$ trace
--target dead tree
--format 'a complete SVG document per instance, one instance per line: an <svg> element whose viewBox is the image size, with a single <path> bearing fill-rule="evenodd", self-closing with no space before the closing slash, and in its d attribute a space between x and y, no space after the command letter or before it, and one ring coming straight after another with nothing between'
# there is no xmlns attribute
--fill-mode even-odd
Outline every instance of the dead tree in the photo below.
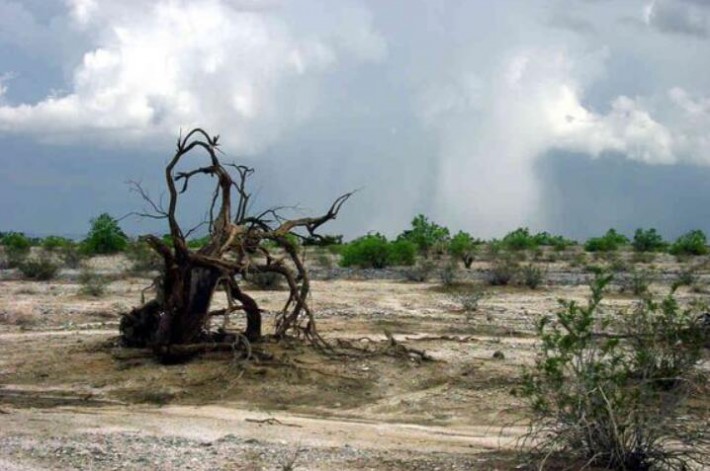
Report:
<svg viewBox="0 0 710 471"><path fill-rule="evenodd" d="M208 331L209 320L216 316L226 316L242 310L246 317L246 331L238 336L249 343L258 342L262 337L262 312L256 302L240 287L240 280L253 273L276 273L285 280L289 290L288 298L276 319L274 337L281 338L292 331L314 342L323 342L316 330L315 318L308 304L309 277L292 235L319 237L316 231L325 223L336 218L341 207L353 193L347 193L337 198L323 216L284 220L274 208L253 216L248 214L250 199L246 184L254 170L243 165L223 164L218 157L218 136L210 137L203 129L195 129L178 139L177 151L165 169L165 177L169 200L167 210L150 200L146 192L137 186L142 196L153 206L154 216L166 219L169 225L170 243L151 235L142 238L163 258L164 266L154 299L124 315L120 327L123 343L128 346L152 347L161 355L169 355L179 351L198 351L201 345L216 345L216 337ZM191 249L186 240L189 235L179 226L176 216L180 195L186 192L191 178L204 174L217 180L209 212L209 242L199 249ZM208 159L208 165L179 173L175 168L183 157L193 151L204 151ZM217 310L210 309L213 296L219 287L224 287L228 307Z"/></svg>

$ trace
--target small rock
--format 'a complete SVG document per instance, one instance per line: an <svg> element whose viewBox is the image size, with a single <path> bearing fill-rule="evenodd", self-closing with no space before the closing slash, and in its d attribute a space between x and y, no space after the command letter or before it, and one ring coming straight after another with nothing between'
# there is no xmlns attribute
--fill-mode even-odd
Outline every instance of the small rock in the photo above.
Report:
<svg viewBox="0 0 710 471"><path fill-rule="evenodd" d="M505 356L503 352L499 350L498 350L494 352L492 357L495 359L501 360L505 359Z"/></svg>

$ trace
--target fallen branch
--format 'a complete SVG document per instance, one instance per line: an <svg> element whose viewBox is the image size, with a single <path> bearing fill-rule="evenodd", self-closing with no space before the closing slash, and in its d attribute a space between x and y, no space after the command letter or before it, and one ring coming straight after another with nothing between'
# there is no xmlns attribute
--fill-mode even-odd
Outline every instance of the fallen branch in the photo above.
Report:
<svg viewBox="0 0 710 471"><path fill-rule="evenodd" d="M260 424L273 425L279 425L289 427L303 428L300 424L295 424L282 422L275 418L259 419L246 418L245 421L247 422Z"/></svg>
<svg viewBox="0 0 710 471"><path fill-rule="evenodd" d="M440 336L434 336L412 337L405 337L405 340L410 341L450 341L462 343L474 342L479 340L473 336L468 336L460 337L445 335Z"/></svg>

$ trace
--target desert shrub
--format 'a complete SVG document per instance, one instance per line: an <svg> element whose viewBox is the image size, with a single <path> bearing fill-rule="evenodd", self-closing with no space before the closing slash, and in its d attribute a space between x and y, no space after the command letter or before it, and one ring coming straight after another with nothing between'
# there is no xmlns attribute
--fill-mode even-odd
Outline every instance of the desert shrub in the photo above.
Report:
<svg viewBox="0 0 710 471"><path fill-rule="evenodd" d="M451 260L443 265L439 272L439 277L442 284L446 287L452 286L456 282L458 265L455 260Z"/></svg>
<svg viewBox="0 0 710 471"><path fill-rule="evenodd" d="M501 242L505 249L516 251L521 250L530 250L535 249L538 245L537 241L534 236L530 234L529 230L526 226L525 228L519 228L505 235Z"/></svg>
<svg viewBox="0 0 710 471"><path fill-rule="evenodd" d="M537 234L533 237L537 246L548 246L553 248L558 251L562 251L576 244L575 240L567 239L560 235L552 235L544 231Z"/></svg>
<svg viewBox="0 0 710 471"><path fill-rule="evenodd" d="M391 265L397 265L410 266L415 263L417 249L415 244L409 240L401 239L394 242L388 242L384 235L376 233L359 238L344 246L341 252L341 257L340 264L345 267L356 266L362 268L384 268Z"/></svg>
<svg viewBox="0 0 710 471"><path fill-rule="evenodd" d="M466 269L470 268L474 260L474 257L478 247L482 242L481 240L475 239L469 234L460 230L456 235L453 236L449 244L449 251L452 256L462 261Z"/></svg>
<svg viewBox="0 0 710 471"><path fill-rule="evenodd" d="M511 257L507 256L496 259L492 262L487 274L487 283L493 286L504 286L510 284L517 275L520 269L519 263Z"/></svg>
<svg viewBox="0 0 710 471"><path fill-rule="evenodd" d="M414 264L416 260L416 256L417 248L415 244L407 240L398 240L388 244L388 258L387 262L389 265L402 266L410 266Z"/></svg>
<svg viewBox="0 0 710 471"><path fill-rule="evenodd" d="M659 304L649 300L639 306L632 316L621 316L625 321L620 333L611 329L611 317L600 307L604 291L612 276L598 276L592 284L592 295L586 305L562 300L560 310L552 316L543 316L536 325L541 344L534 366L524 370L523 385L518 391L527 401L533 415L530 432L525 443L532 445L533 451L542 453L543 460L556 453L585 463L619 470L686 469L689 462L708 462L708 437L702 435L705 424L701 423L696 427L684 417L683 405L688 396L688 389L674 386L694 376L694 367L699 359L696 340L690 332L694 326L691 313L680 309L671 294Z"/></svg>
<svg viewBox="0 0 710 471"><path fill-rule="evenodd" d="M531 263L523 266L519 269L520 284L531 289L536 289L542 285L545 281L546 269L540 266Z"/></svg>
<svg viewBox="0 0 710 471"><path fill-rule="evenodd" d="M448 228L441 226L429 220L424 214L419 214L411 221L411 229L403 231L398 237L398 240L407 240L415 244L418 249L424 256L428 256L432 248L438 243L448 243L449 237L449 232Z"/></svg>
<svg viewBox="0 0 710 471"><path fill-rule="evenodd" d="M281 274L273 272L251 272L246 275L246 280L254 287L261 290L279 290L283 288L284 277Z"/></svg>
<svg viewBox="0 0 710 471"><path fill-rule="evenodd" d="M7 266L11 268L15 268L20 266L30 252L31 248L31 242L23 233L15 232L11 232L4 235L2 239L2 244L4 247Z"/></svg>
<svg viewBox="0 0 710 471"><path fill-rule="evenodd" d="M18 232L9 232L4 235L1 241L3 246L7 249L11 249L19 251L29 252L32 245L30 239L22 233Z"/></svg>
<svg viewBox="0 0 710 471"><path fill-rule="evenodd" d="M616 252L607 252L608 257L606 259L609 264L609 270L614 273L620 273L629 271L630 267L626 261L620 257L616 256Z"/></svg>
<svg viewBox="0 0 710 471"><path fill-rule="evenodd" d="M426 282L434 271L436 266L435 262L428 259L420 259L415 265L408 268L404 273L405 277L410 281L417 282Z"/></svg>
<svg viewBox="0 0 710 471"><path fill-rule="evenodd" d="M37 258L28 258L19 264L19 269L25 278L33 280L46 281L55 278L59 270L59 265L49 257L45 255Z"/></svg>
<svg viewBox="0 0 710 471"><path fill-rule="evenodd" d="M553 235L544 231L533 235L526 226L515 230L507 234L501 241L504 248L515 251L526 250L534 250L542 246L553 247L556 251L561 251L571 246L575 245L575 241L563 237L559 235Z"/></svg>
<svg viewBox="0 0 710 471"><path fill-rule="evenodd" d="M570 258L569 263L570 267L576 268L577 267L583 267L587 264L588 256L586 252L581 251L573 254Z"/></svg>
<svg viewBox="0 0 710 471"><path fill-rule="evenodd" d="M621 234L617 233L614 228L608 230L606 234L602 237L590 238L584 245L585 250L591 252L610 252L618 250L622 246L629 242L628 238Z"/></svg>
<svg viewBox="0 0 710 471"><path fill-rule="evenodd" d="M80 267L83 260L84 260L85 256L75 242L70 244L66 245L59 248L59 254L61 258L62 262L65 267L75 269Z"/></svg>
<svg viewBox="0 0 710 471"><path fill-rule="evenodd" d="M697 308L682 309L672 293L659 301L647 297L626 317L622 327L625 334L629 339L630 347L633 354L634 374L650 383L655 389L670 390L682 385L682 382L689 379L689 374L702 358L705 337L705 333L699 325Z"/></svg>
<svg viewBox="0 0 710 471"><path fill-rule="evenodd" d="M389 261L389 244L385 236L375 233L361 237L351 242L344 247L341 253L341 259L340 263L344 267L356 266L362 268L383 268L387 266Z"/></svg>
<svg viewBox="0 0 710 471"><path fill-rule="evenodd" d="M79 293L86 296L99 297L103 296L106 292L107 282L106 278L92 270L88 269L81 270L78 280L80 284Z"/></svg>
<svg viewBox="0 0 710 471"><path fill-rule="evenodd" d="M54 252L64 247L69 246L73 244L72 240L64 237L51 235L44 238L41 242L41 247L46 251Z"/></svg>
<svg viewBox="0 0 710 471"><path fill-rule="evenodd" d="M633 249L638 252L657 252L665 250L667 244L663 239L661 235L657 233L656 229L652 228L645 230L640 228L635 231L632 243Z"/></svg>
<svg viewBox="0 0 710 471"><path fill-rule="evenodd" d="M491 239L485 246L484 255L486 260L496 260L501 253L503 249L501 241L497 239Z"/></svg>
<svg viewBox="0 0 710 471"><path fill-rule="evenodd" d="M132 241L127 245L125 252L127 258L131 263L130 272L133 273L138 274L161 270L164 266L163 260L147 243L142 240L138 240Z"/></svg>
<svg viewBox="0 0 710 471"><path fill-rule="evenodd" d="M708 250L706 236L702 230L693 230L681 236L671 245L669 252L674 255L704 255L708 253Z"/></svg>
<svg viewBox="0 0 710 471"><path fill-rule="evenodd" d="M675 279L673 283L673 287L677 288L681 286L691 286L695 285L698 281L698 276L696 272L697 271L696 267L685 267L680 270Z"/></svg>
<svg viewBox="0 0 710 471"><path fill-rule="evenodd" d="M584 271L588 273L590 273L596 275L606 274L608 270L603 265L591 263L584 266Z"/></svg>
<svg viewBox="0 0 710 471"><path fill-rule="evenodd" d="M452 301L460 305L463 311L468 314L477 311L479 306L480 301L485 298L486 294L483 290L479 289L474 290L455 294L452 297Z"/></svg>
<svg viewBox="0 0 710 471"><path fill-rule="evenodd" d="M635 296L642 296L648 293L649 288L651 281L651 273L645 270L634 270L619 278L619 291L623 293L627 292L631 293Z"/></svg>
<svg viewBox="0 0 710 471"><path fill-rule="evenodd" d="M439 260L446 256L449 252L449 240L438 240L429 250L427 255L431 256L436 259Z"/></svg>
<svg viewBox="0 0 710 471"><path fill-rule="evenodd" d="M91 220L91 228L86 238L82 243L82 248L85 253L89 255L100 254L110 254L120 252L126 249L128 242L128 238L119 226L118 221L106 213L104 213Z"/></svg>

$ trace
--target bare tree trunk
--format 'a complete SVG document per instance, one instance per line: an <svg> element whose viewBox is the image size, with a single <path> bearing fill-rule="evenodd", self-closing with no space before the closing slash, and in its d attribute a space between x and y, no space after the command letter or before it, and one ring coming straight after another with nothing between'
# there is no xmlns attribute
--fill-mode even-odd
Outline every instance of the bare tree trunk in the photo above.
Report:
<svg viewBox="0 0 710 471"><path fill-rule="evenodd" d="M185 344L197 342L203 333L203 328L209 315L210 303L221 274L218 270L200 267L187 266L178 270L179 275L177 279L171 279L171 275L166 276L164 287L165 291L164 296L165 300L164 313L160 321L156 343L160 345Z"/></svg>
<svg viewBox="0 0 710 471"><path fill-rule="evenodd" d="M240 290L236 283L230 283L229 289L231 289L231 295L241 303L246 315L247 321L245 335L250 342L256 342L260 340L262 335L262 320L261 311L253 298Z"/></svg>
<svg viewBox="0 0 710 471"><path fill-rule="evenodd" d="M245 312L247 324L244 335L251 343L262 338L262 314L255 300L240 289L236 277L252 271L276 273L284 277L289 287L289 297L277 320L276 337L283 337L289 329L300 329L313 339L318 339L313 315L308 306L309 278L292 237L298 229L312 237L319 237L315 232L320 226L336 217L341 207L352 193L344 194L335 200L323 216L286 220L271 209L253 217L247 214L250 195L246 190L246 180L254 171L246 166L224 165L217 158L218 137L211 137L201 129L194 129L178 141L177 151L165 169L165 176L170 206L166 209L149 198L147 193L136 183L136 189L157 214L148 216L167 219L170 230L170 243L151 235L143 239L164 259L164 273L155 299L125 315L119 327L125 346L152 346L163 358L171 356L171 347L192 345L188 351L201 351L199 344L213 340L208 332L209 320L213 315L228 316L239 309ZM184 233L176 218L179 195L187 191L190 179L198 174L216 177L217 182L209 212L209 243L195 252L188 247L187 238L192 231ZM175 168L181 158L194 149L202 149L208 153L209 165L185 172L176 172ZM220 283L224 284L229 308L217 311L209 310L213 296ZM274 244L286 255L276 259L270 252ZM238 192L236 211L232 210L232 191ZM234 180L226 167L236 168L238 178ZM308 320L305 330L298 325L304 316ZM183 185L179 191L176 185L177 181Z"/></svg>

